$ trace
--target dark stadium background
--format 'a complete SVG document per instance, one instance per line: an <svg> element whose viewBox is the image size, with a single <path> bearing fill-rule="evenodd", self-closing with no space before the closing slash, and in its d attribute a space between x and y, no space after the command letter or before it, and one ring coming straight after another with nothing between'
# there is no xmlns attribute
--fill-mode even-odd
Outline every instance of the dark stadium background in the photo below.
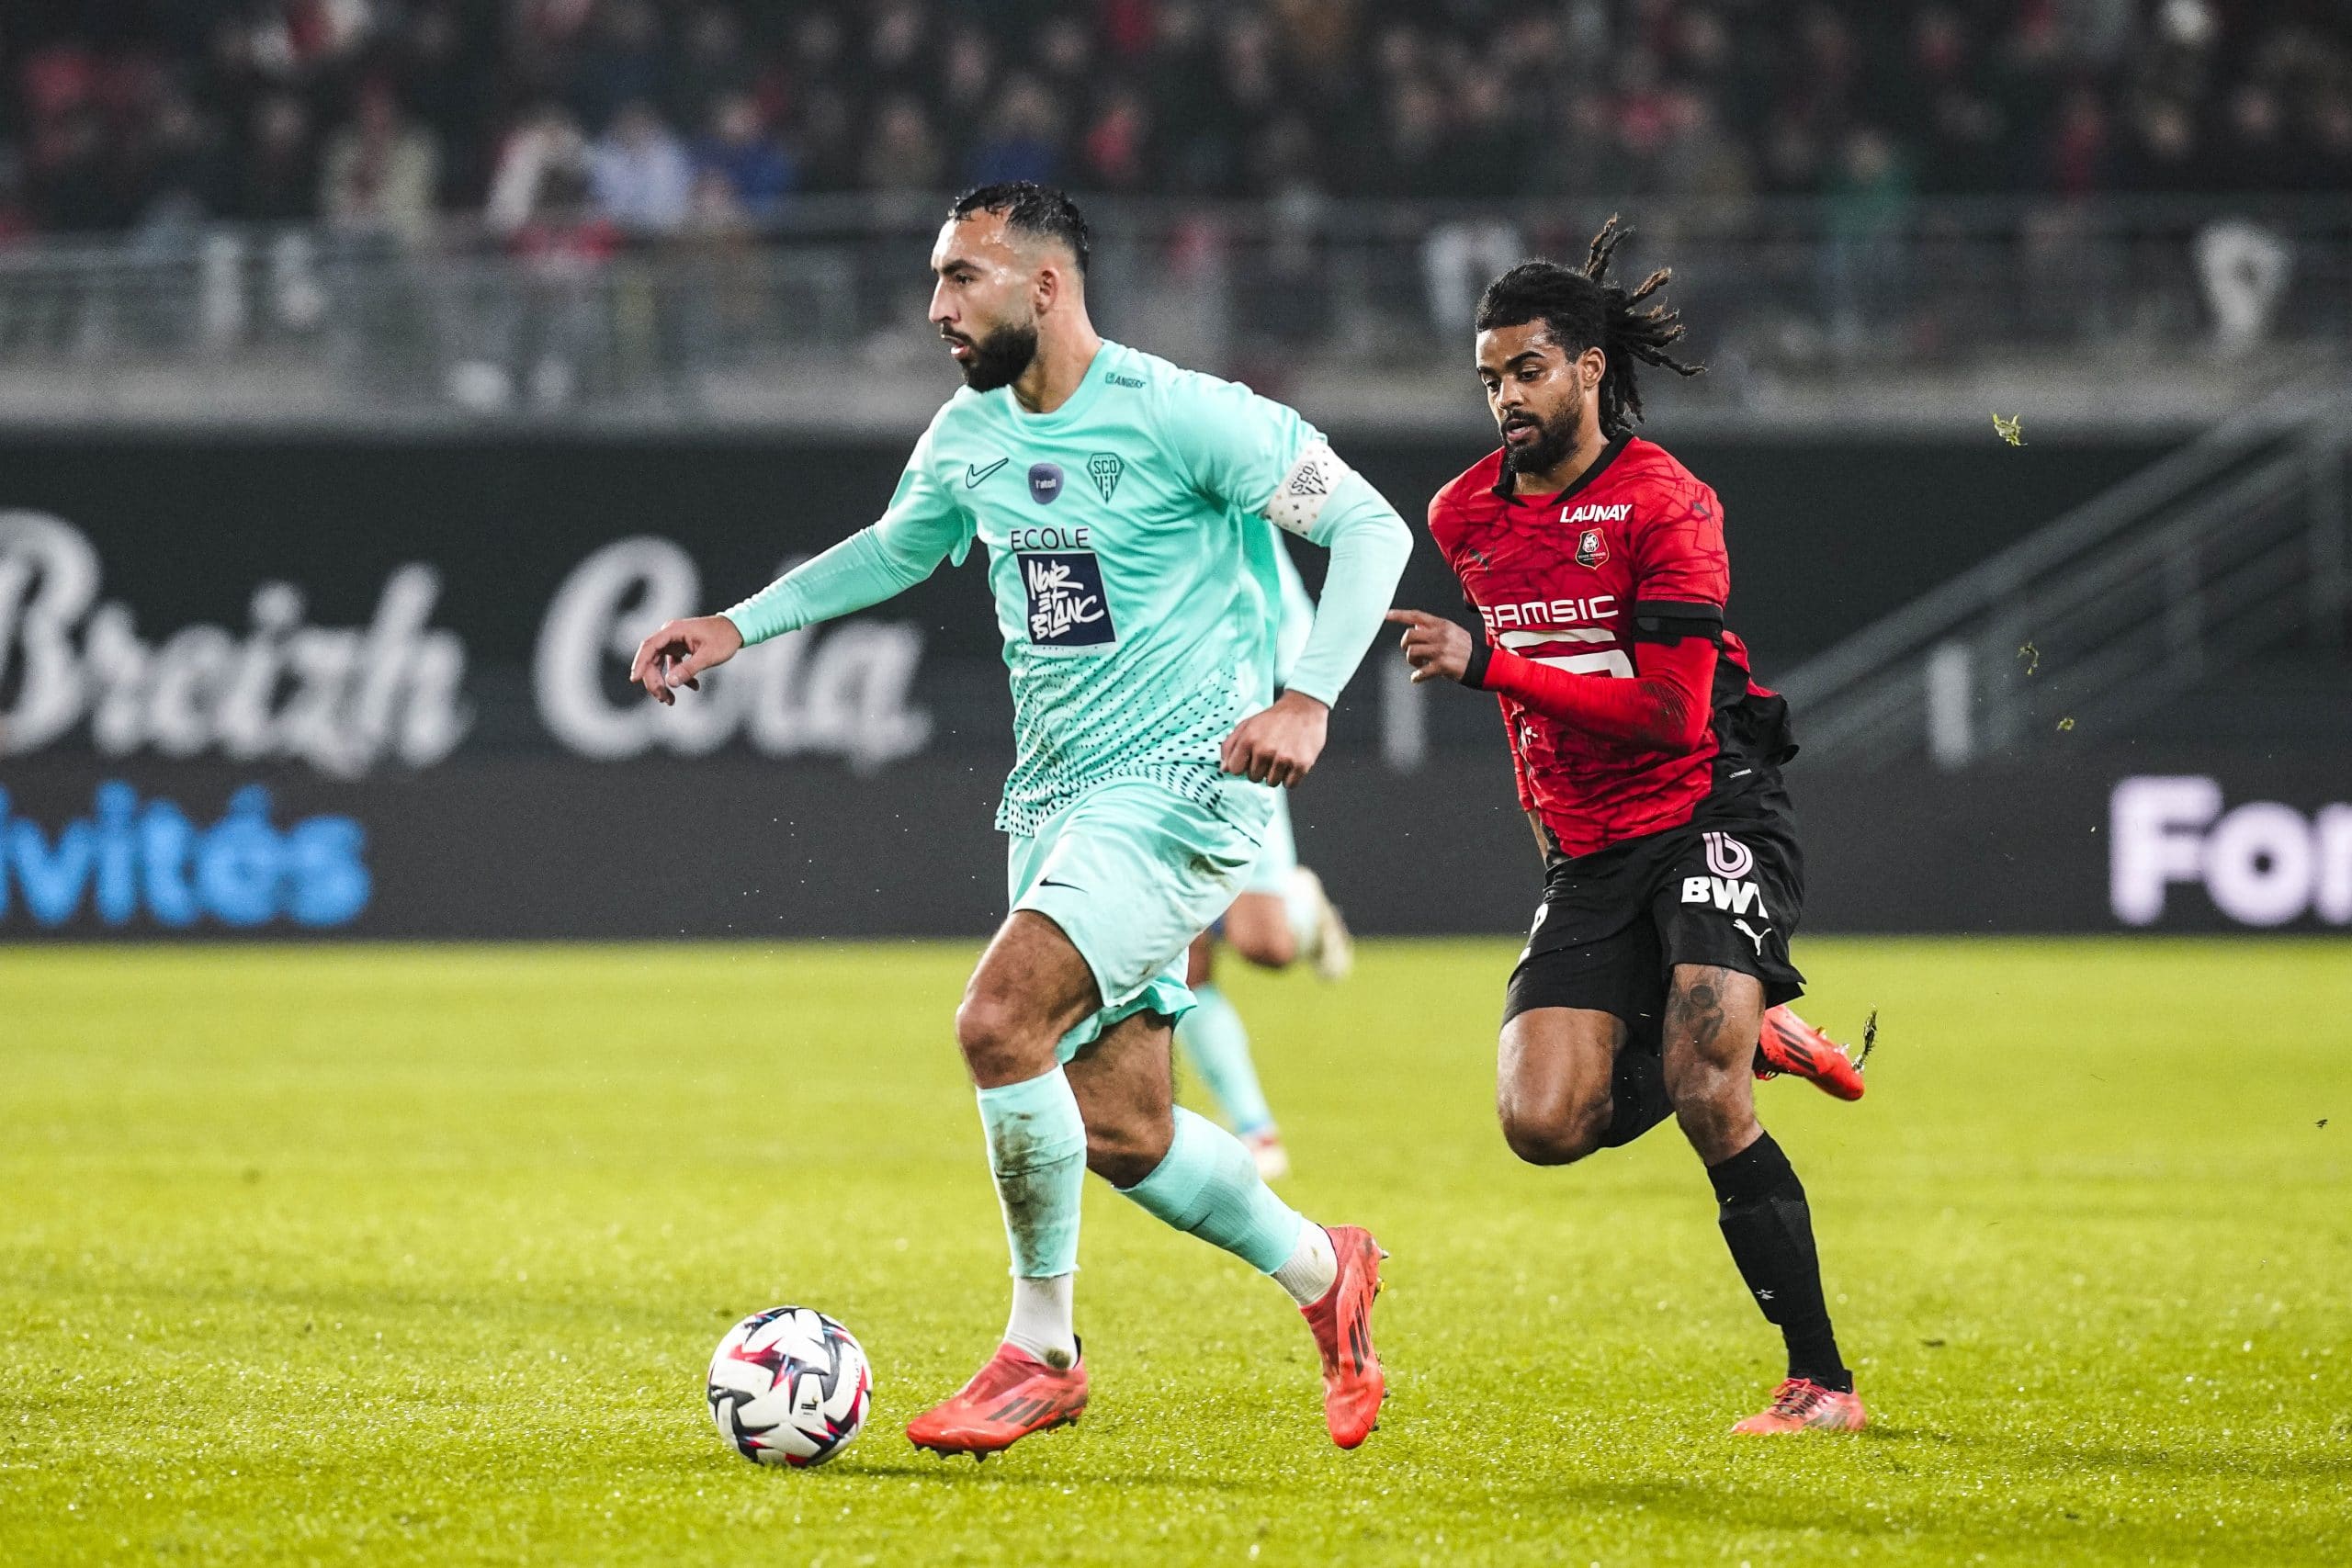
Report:
<svg viewBox="0 0 2352 1568"><path fill-rule="evenodd" d="M654 733L626 709L620 643L648 615L642 580L561 647L549 627L564 585L617 542L684 567L698 606L726 603L871 517L951 375L922 330L923 254L948 191L1017 175L1067 181L1095 215L1097 302L1111 332L1295 401L1408 513L1487 446L1463 324L1478 280L1526 252L1572 253L1611 210L1635 224L1634 265L1672 262L1708 378L1652 390L1651 427L1726 498L1735 558L1733 619L1815 741L1793 774L1814 857L1815 930L2331 929L2352 921L2352 667L2346 667L2343 387L2352 302L2352 43L2340 6L2112 0L1777 5L1738 0L799 5L618 1L17 4L0 25L0 937L978 934L1002 901L991 794L1007 759L1006 703L976 574L947 571L773 683L771 716ZM1367 932L1519 926L1535 886L1490 704L1454 690L1410 694L1381 651L1346 698L1329 764L1298 797L1305 850ZM396 573L419 564L442 693L401 733L413 637L317 712L276 660L321 628L368 627ZM1403 596L1442 609L1458 600L1424 548ZM695 827L657 839L626 826L649 796ZM303 723L364 738L337 756L289 737ZM159 805L187 825L170 851L139 837ZM98 575L65 604L70 535ZM586 717L551 720L551 681ZM222 899L197 888L217 845Z"/></svg>

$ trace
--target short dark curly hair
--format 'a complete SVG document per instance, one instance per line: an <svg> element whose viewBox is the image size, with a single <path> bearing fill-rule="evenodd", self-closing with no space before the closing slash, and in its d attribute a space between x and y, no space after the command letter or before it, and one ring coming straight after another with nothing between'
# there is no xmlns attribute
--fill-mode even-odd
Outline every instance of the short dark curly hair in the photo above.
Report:
<svg viewBox="0 0 2352 1568"><path fill-rule="evenodd" d="M993 183L977 186L957 197L951 207L951 220L960 220L980 210L1005 217L1007 228L1031 236L1059 241L1072 252L1081 276L1087 271L1091 254L1089 226L1074 201L1061 189L1025 180Z"/></svg>

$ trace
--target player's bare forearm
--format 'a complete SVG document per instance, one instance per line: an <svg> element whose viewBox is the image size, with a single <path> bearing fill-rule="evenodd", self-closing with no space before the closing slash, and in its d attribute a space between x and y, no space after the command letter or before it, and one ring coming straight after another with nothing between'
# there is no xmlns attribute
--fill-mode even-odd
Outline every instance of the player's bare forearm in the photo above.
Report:
<svg viewBox="0 0 2352 1568"><path fill-rule="evenodd" d="M733 621L724 615L709 615L669 621L642 641L632 662L630 679L664 705L673 705L677 688L699 690L698 674L727 661L744 646L744 638Z"/></svg>
<svg viewBox="0 0 2352 1568"><path fill-rule="evenodd" d="M1224 772L1246 776L1254 782L1289 787L1303 781L1318 759L1328 734L1329 707L1321 700L1295 692L1285 692L1269 707L1243 720L1222 745L1220 765Z"/></svg>

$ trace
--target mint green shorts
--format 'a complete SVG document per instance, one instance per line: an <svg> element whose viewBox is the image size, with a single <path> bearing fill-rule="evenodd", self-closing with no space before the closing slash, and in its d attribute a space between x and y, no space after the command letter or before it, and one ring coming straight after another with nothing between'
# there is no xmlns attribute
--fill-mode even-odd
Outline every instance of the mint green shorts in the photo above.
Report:
<svg viewBox="0 0 2352 1568"><path fill-rule="evenodd" d="M1299 863L1286 790L1276 790L1261 849L1245 881L1242 891L1283 897L1288 893L1292 874Z"/></svg>
<svg viewBox="0 0 2352 1568"><path fill-rule="evenodd" d="M1093 972L1102 1006L1062 1037L1057 1055L1064 1063L1113 1025L1141 1011L1180 1016L1194 1004L1185 978L1187 951L1193 939L1226 912L1260 855L1276 791L1235 776L1216 774L1212 805L1196 802L1148 779L1114 779L1093 787L1048 820L1035 836L1009 838L1008 887L1012 908L1036 911L1056 922Z"/></svg>

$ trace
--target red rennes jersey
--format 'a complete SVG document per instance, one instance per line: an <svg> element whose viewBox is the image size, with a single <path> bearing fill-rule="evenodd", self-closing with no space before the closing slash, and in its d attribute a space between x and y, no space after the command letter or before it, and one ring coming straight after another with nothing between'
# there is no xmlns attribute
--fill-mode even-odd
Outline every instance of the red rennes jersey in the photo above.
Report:
<svg viewBox="0 0 2352 1568"><path fill-rule="evenodd" d="M1730 586L1721 508L1714 492L1657 444L1620 435L1576 484L1549 498L1521 498L1504 494L1500 449L1444 487L1430 503L1430 531L1477 610L1489 643L1571 672L1633 677L1635 609L1720 623ZM1751 788L1792 753L1783 700L1752 682L1745 648L1736 635L1721 630L1710 727L1691 751L1671 756L1595 736L1500 696L1522 807L1538 818L1555 853L1580 856L1618 841L1686 824L1710 797Z"/></svg>

